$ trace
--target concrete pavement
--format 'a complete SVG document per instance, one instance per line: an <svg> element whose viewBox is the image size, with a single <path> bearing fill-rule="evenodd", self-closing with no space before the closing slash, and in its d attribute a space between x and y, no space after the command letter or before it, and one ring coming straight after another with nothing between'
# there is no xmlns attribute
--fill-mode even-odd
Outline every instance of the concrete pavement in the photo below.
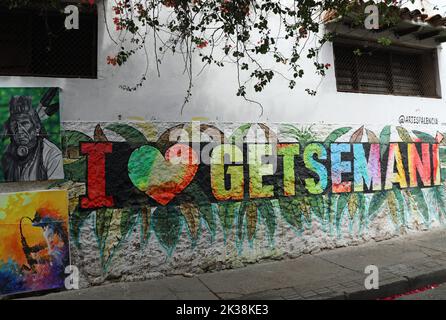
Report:
<svg viewBox="0 0 446 320"><path fill-rule="evenodd" d="M446 230L438 230L400 237L395 239L371 243L355 247L349 247L302 256L296 259L261 263L238 269L202 274L191 277L170 277L162 279L130 283L117 283L73 291L67 291L34 297L30 299L201 299L272 299L291 300L314 299L376 299L406 292L432 284L446 282ZM367 275L363 271L367 265L376 265L379 269L379 290L366 290L364 284Z"/></svg>

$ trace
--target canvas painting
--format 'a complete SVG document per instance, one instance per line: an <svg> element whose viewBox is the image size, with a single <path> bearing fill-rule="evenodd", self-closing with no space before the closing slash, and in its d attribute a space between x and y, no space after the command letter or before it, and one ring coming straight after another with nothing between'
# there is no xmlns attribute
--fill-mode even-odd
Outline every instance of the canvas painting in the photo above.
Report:
<svg viewBox="0 0 446 320"><path fill-rule="evenodd" d="M69 264L68 205L67 190L49 190L48 191L26 192L0 194L0 295L8 295L26 292L30 292L60 288L64 288L65 274L65 269Z"/></svg>
<svg viewBox="0 0 446 320"><path fill-rule="evenodd" d="M12 182L58 180L64 178L63 163L61 148L61 137L59 107L59 88L0 88L0 122L3 126L0 148L1 157L0 166L0 181Z"/></svg>

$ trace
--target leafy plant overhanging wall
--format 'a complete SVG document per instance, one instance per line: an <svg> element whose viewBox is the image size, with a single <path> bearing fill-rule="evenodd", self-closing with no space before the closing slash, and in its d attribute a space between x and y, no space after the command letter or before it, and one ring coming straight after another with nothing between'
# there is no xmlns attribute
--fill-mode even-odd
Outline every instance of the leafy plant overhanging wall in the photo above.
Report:
<svg viewBox="0 0 446 320"><path fill-rule="evenodd" d="M246 242L252 247L261 229L265 230L268 243L274 248L279 220L285 221L299 235L316 219L327 234L342 237L343 221L348 220L351 233L356 222L361 232L383 211L397 227L408 227L413 214L420 215L428 227L434 217L443 222L446 211L446 201L444 187L441 183L446 175L440 164L446 160L446 153L442 146L443 135L438 132L436 137L420 131L408 131L402 127L397 127L396 132L402 142L391 143L391 126L384 127L378 135L363 126L355 130L351 127L336 128L319 143L313 143L319 140L312 128L299 128L293 125L281 125L280 136L299 143L278 143L278 149L283 154L300 146L300 154L296 153L296 166L307 166L307 173L297 172L293 184L285 181L293 175L287 171L283 160L278 171L283 173L261 178L260 182L249 178L251 166L243 165L239 169L245 179L241 190L237 190L237 180L242 178L234 174L231 178L207 165L181 169L181 177L169 174L171 169L163 155L174 149L177 155L193 155L185 153L184 144L170 142L168 138L173 129L184 126L190 134L190 125L178 125L157 136L157 129L150 123L126 124L97 124L92 137L83 132L68 130L64 132L63 146L65 161L65 172L67 181L61 186L70 190L70 232L76 245L81 246L81 227L89 216L94 218L103 267L107 267L120 244L138 227L141 241L145 245L153 233L168 255L172 255L183 231L187 230L193 248L206 229L212 243L219 231L223 233L225 241L234 241L241 254ZM324 150L329 150L332 158L336 149L352 145L354 150L366 150L370 154L376 150L379 158L387 158L392 153L392 178L382 177L382 187L376 188L377 181L369 180L370 189L357 192L362 187L356 184L352 166L350 191L346 191L345 178L342 173L332 171L327 180L333 190L312 194L308 192L308 181L317 171L312 165ZM230 145L243 140L255 124L245 124L234 130L230 137L223 136L217 146ZM92 186L102 185L106 197L99 202L91 201ZM145 175L132 175L132 161L135 157L145 161L134 163L136 169L151 175L149 180ZM112 146L110 151L92 162L90 158L108 146ZM215 176L231 179L231 185L223 183L223 189L217 184ZM98 170L92 176L90 165L98 165L102 160L104 171ZM278 136L263 124L257 124L268 136ZM211 129L222 134L221 130L213 126L201 124L201 132ZM104 131L119 137L122 142L110 141ZM319 146L312 155L312 160L305 157L306 150ZM169 196L159 197L152 181L159 181L156 187ZM246 156L251 146L242 142L242 152ZM323 181L320 171L318 179L312 179L316 186ZM269 194L264 187L269 184L273 186L274 192ZM194 173L186 185L182 185L186 175ZM340 139L344 140L349 135L349 143L338 143ZM335 180L338 175L345 181L338 184ZM406 183L404 187L403 176L399 170L403 170ZM383 165L382 172L391 171ZM354 163L360 163L355 153ZM153 167L154 162L162 167Z"/></svg>

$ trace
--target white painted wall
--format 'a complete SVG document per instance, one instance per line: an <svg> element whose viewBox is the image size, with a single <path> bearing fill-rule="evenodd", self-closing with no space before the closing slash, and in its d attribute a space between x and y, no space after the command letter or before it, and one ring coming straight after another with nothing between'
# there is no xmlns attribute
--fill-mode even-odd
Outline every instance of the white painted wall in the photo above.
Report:
<svg viewBox="0 0 446 320"><path fill-rule="evenodd" d="M400 114L439 117L440 123L446 123L446 54L443 48L439 47L439 62L443 99L435 99L342 93L337 93L333 67L321 82L318 95L314 98L305 93L304 88L315 88L321 80L319 76L315 75L310 60L302 64L308 68L306 76L298 82L296 89L292 90L288 89L287 83L278 78L262 93L254 97L264 105L264 114L260 118L260 110L258 106L247 102L235 95L236 86L234 69L230 66L223 69L217 68L210 68L196 79L192 100L185 108L183 115L179 115L187 84L186 76L182 73L183 65L179 57L166 59L161 67L161 78L156 77L154 65L150 65L150 78L138 92L127 93L117 87L121 84L132 85L138 81L144 67L144 57L141 55L122 68L114 67L106 64L106 57L115 53L116 49L106 33L101 6L99 12L99 75L97 80L81 79L63 79L20 77L0 77L0 87L17 86L60 86L63 90L62 121L117 121L120 115L123 121L133 117L159 121L189 121L195 117L203 117L212 121L245 122L265 121L272 122L325 123L342 124L346 123L397 124ZM333 65L333 56L331 44L326 44L321 55L322 61ZM440 8L439 13L444 14L445 5L442 0L431 0L426 4L429 11L436 3ZM106 0L109 6L114 1ZM199 69L198 63L194 70Z"/></svg>

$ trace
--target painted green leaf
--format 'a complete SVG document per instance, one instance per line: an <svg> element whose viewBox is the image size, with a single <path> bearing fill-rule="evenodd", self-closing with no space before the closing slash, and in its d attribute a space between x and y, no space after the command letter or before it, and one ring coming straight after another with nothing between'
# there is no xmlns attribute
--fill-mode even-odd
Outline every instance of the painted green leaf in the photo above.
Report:
<svg viewBox="0 0 446 320"><path fill-rule="evenodd" d="M382 130L380 134L379 140L381 145L381 157L383 157L386 151L390 142L391 130L391 126L385 126Z"/></svg>
<svg viewBox="0 0 446 320"><path fill-rule="evenodd" d="M200 215L199 208L193 203L182 203L179 207L182 214L185 219L190 234L193 240L195 241L198 237L200 226Z"/></svg>
<svg viewBox="0 0 446 320"><path fill-rule="evenodd" d="M98 240L100 250L103 251L105 242L110 228L110 224L113 217L113 209L108 209L104 208L102 209L98 209L96 212L96 223L95 230L96 236Z"/></svg>
<svg viewBox="0 0 446 320"><path fill-rule="evenodd" d="M376 215L383 205L387 197L387 191L382 191L380 192L374 193L370 202L368 212L368 217L371 222L374 219Z"/></svg>
<svg viewBox="0 0 446 320"><path fill-rule="evenodd" d="M128 143L133 147L139 147L139 146L147 144L148 142L146 138L143 133L131 126L126 124L117 123L113 123L106 126L105 128L118 134L123 137L126 141Z"/></svg>
<svg viewBox="0 0 446 320"><path fill-rule="evenodd" d="M240 203L234 202L226 202L218 204L218 212L220 220L220 222L223 228L224 234L225 239L230 234L234 221L238 208L239 210Z"/></svg>
<svg viewBox="0 0 446 320"><path fill-rule="evenodd" d="M413 188L406 191L414 198L414 199L416 203L418 211L423 217L425 221L425 222L429 222L429 212L427 204L423 193L421 189Z"/></svg>
<svg viewBox="0 0 446 320"><path fill-rule="evenodd" d="M365 212L363 212L365 205L365 197L363 193L353 193L349 195L347 206L349 214L351 220L355 219L354 218L358 213L362 215Z"/></svg>
<svg viewBox="0 0 446 320"><path fill-rule="evenodd" d="M413 140L409 133L405 128L399 126L397 127L396 128L399 136L403 142L407 142L408 143L413 142Z"/></svg>
<svg viewBox="0 0 446 320"><path fill-rule="evenodd" d="M79 147L79 143L82 142L89 142L94 141L89 136L81 132L72 130L65 130L63 133L63 140L62 138L63 144L63 149L69 148L72 147Z"/></svg>
<svg viewBox="0 0 446 320"><path fill-rule="evenodd" d="M70 232L71 239L74 240L75 245L79 248L80 246L80 230L82 226L85 221L90 215L92 211L79 210L77 206L74 211L70 214L69 220L70 220L69 224Z"/></svg>
<svg viewBox="0 0 446 320"><path fill-rule="evenodd" d="M403 225L406 225L405 212L405 201L403 196L401 190L394 186L392 190L398 205L398 210L401 221Z"/></svg>
<svg viewBox="0 0 446 320"><path fill-rule="evenodd" d="M244 238L244 221L246 221L246 228L248 239L251 241L255 235L256 230L257 226L258 214L256 202L252 201L243 201L240 206L238 213L237 232L237 237L240 243L242 243Z"/></svg>
<svg viewBox="0 0 446 320"><path fill-rule="evenodd" d="M210 203L209 204L203 203L204 204L199 204L199 209L201 217L202 217L206 224L206 226L210 232L212 238L215 236L216 232L216 221L215 216L213 212L212 207Z"/></svg>
<svg viewBox="0 0 446 320"><path fill-rule="evenodd" d="M276 229L277 225L275 212L273 207L270 201L262 199L258 201L257 206L260 216L264 222L267 228L266 229L270 243L272 243L273 242Z"/></svg>
<svg viewBox="0 0 446 320"><path fill-rule="evenodd" d="M309 196L298 196L293 200L297 205L298 210L303 214L303 216L307 222L310 222L311 220L312 214L312 210Z"/></svg>
<svg viewBox="0 0 446 320"><path fill-rule="evenodd" d="M321 195L314 195L316 196L311 196L309 197L311 209L314 214L323 222L325 221L325 216L326 212L325 203L324 197Z"/></svg>
<svg viewBox="0 0 446 320"><path fill-rule="evenodd" d="M298 231L302 231L302 217L303 215L299 208L298 200L291 198L286 198L282 197L278 199L278 200L282 217L294 228Z"/></svg>
<svg viewBox="0 0 446 320"><path fill-rule="evenodd" d="M442 147L440 147L439 150L440 158L440 162L444 164L446 164L446 148Z"/></svg>
<svg viewBox="0 0 446 320"><path fill-rule="evenodd" d="M395 196L393 192L388 192L387 195L387 202L391 218L394 224L398 225L399 221L399 214L398 205Z"/></svg>
<svg viewBox="0 0 446 320"><path fill-rule="evenodd" d="M111 212L111 219L108 225L108 230L106 236L102 238L101 255L101 262L104 269L106 270L110 264L112 258L118 247L123 239L121 230L121 226L123 214L123 209L109 209Z"/></svg>
<svg viewBox="0 0 446 320"><path fill-rule="evenodd" d="M157 238L159 242L166 251L169 256L172 254L177 244L181 234L183 225L182 215L175 206L159 206L153 213L152 219L152 223L153 229Z"/></svg>
<svg viewBox="0 0 446 320"><path fill-rule="evenodd" d="M347 205L350 194L344 193L340 194L339 194L337 198L337 202L336 207L337 205L336 212L336 226L337 230L339 230L341 226L342 216L345 209Z"/></svg>
<svg viewBox="0 0 446 320"><path fill-rule="evenodd" d="M74 182L86 182L87 162L86 158L85 157L68 164L64 164L64 170L65 178L66 180L70 180Z"/></svg>
<svg viewBox="0 0 446 320"><path fill-rule="evenodd" d="M149 207L142 207L140 211L141 229L141 235L142 241L144 244L148 241L150 237L151 223L151 208Z"/></svg>
<svg viewBox="0 0 446 320"><path fill-rule="evenodd" d="M138 215L140 211L140 209L130 208L124 208L126 209L122 209L122 214L120 224L120 230L122 239L123 239L128 236L130 232L135 224L137 220Z"/></svg>
<svg viewBox="0 0 446 320"><path fill-rule="evenodd" d="M380 143L379 139L374 132L368 129L366 129L367 138L369 143L373 143L375 144Z"/></svg>
<svg viewBox="0 0 446 320"><path fill-rule="evenodd" d="M359 205L358 209L360 225L362 225L364 221L364 217L366 216L366 196L362 193L358 193L359 199Z"/></svg>
<svg viewBox="0 0 446 320"><path fill-rule="evenodd" d="M446 218L446 197L445 193L444 188L443 186L437 186L439 187L434 187L429 189L430 194L431 193L440 214L443 215L443 218Z"/></svg>
<svg viewBox="0 0 446 320"><path fill-rule="evenodd" d="M201 218L206 222L206 226L211 233L211 237L214 237L216 230L216 221L215 216L213 212L211 203L207 195L203 191L200 185L194 180L183 192L182 194L190 203L194 203L198 208Z"/></svg>
<svg viewBox="0 0 446 320"><path fill-rule="evenodd" d="M435 138L429 134L419 131L415 130L411 131L417 136L417 138L421 139L422 142L435 144L436 142Z"/></svg>
<svg viewBox="0 0 446 320"><path fill-rule="evenodd" d="M237 238L237 243L239 246L243 243L244 235L244 220L249 202L247 201L243 201L240 206L240 209L238 210L236 230Z"/></svg>
<svg viewBox="0 0 446 320"><path fill-rule="evenodd" d="M233 144L238 143L242 143L244 140L244 138L247 134L252 125L253 124L247 123L249 124L245 124L239 127L233 132L229 138L229 142Z"/></svg>
<svg viewBox="0 0 446 320"><path fill-rule="evenodd" d="M353 128L349 127L341 127L343 128L339 128L330 133L328 137L325 139L324 144L325 147L328 148L330 144L334 142L339 138L350 131Z"/></svg>
<svg viewBox="0 0 446 320"><path fill-rule="evenodd" d="M257 206L254 202L250 202L248 206L246 208L245 214L247 226L247 230L248 240L250 240L251 241L254 237L256 232L258 219L258 213Z"/></svg>

